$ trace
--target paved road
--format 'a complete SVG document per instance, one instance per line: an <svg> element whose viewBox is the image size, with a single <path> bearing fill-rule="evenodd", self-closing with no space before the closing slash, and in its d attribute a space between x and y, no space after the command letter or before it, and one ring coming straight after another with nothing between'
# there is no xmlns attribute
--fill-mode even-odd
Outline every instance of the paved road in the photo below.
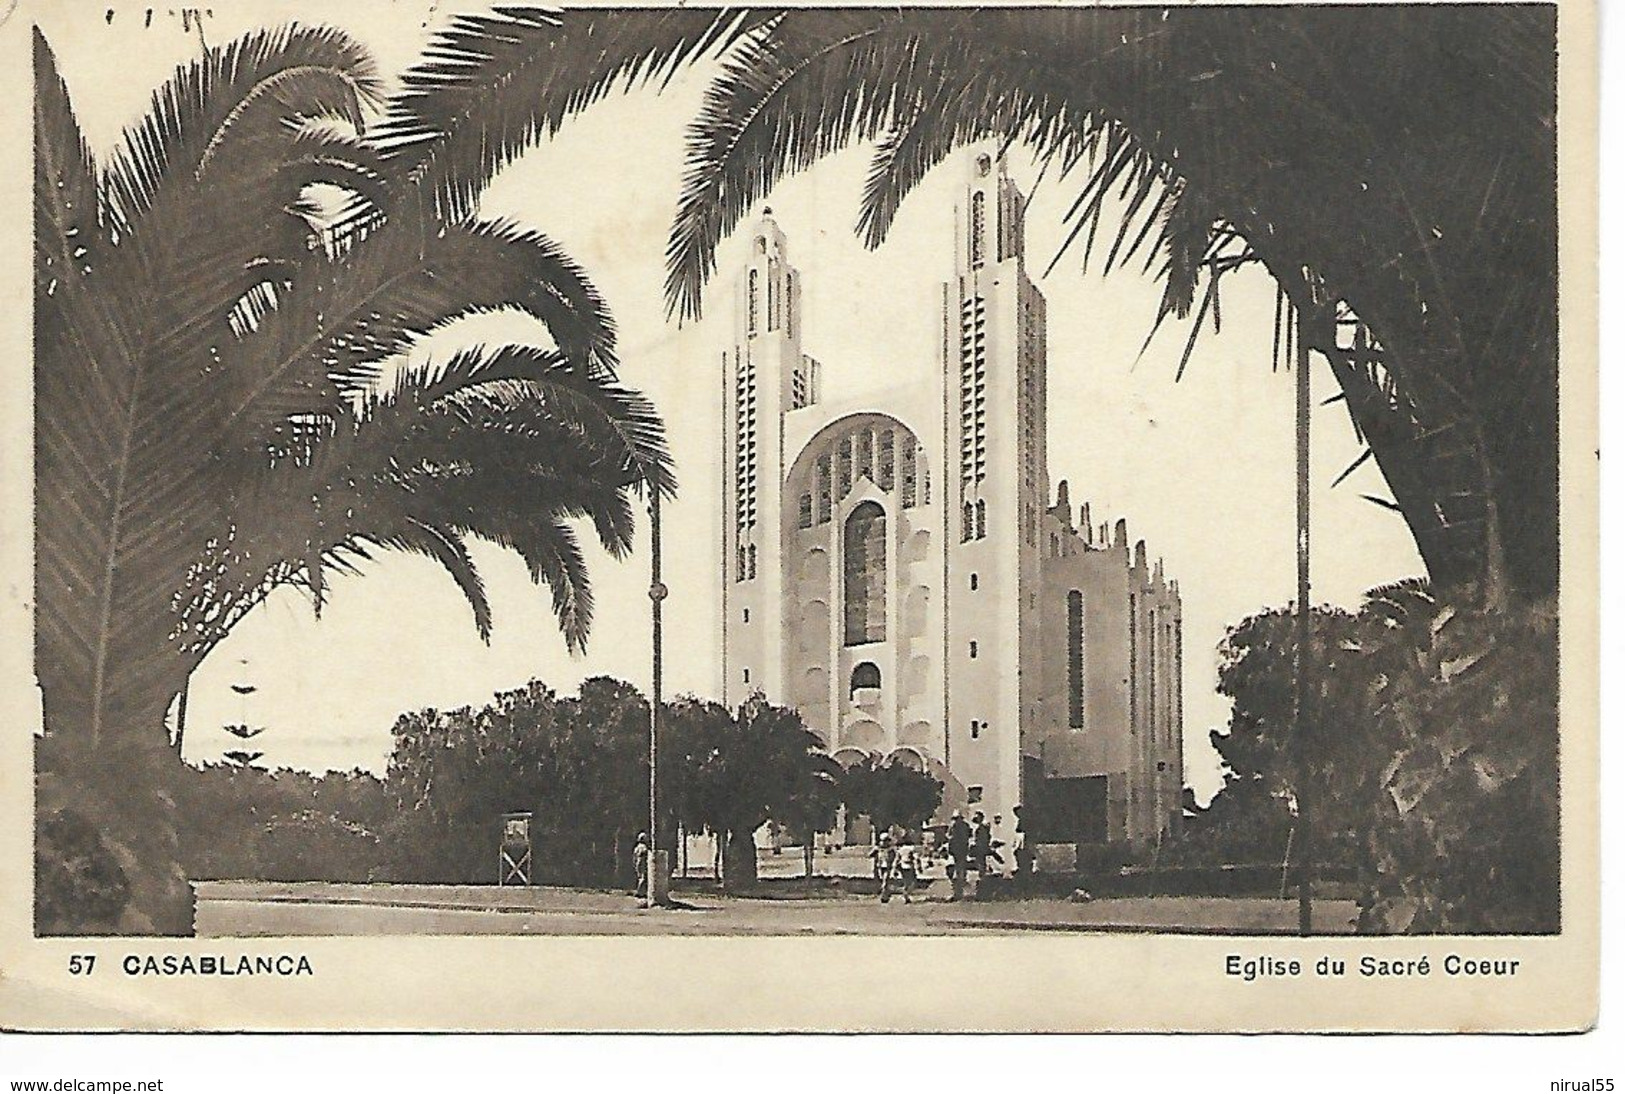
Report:
<svg viewBox="0 0 1625 1094"><path fill-rule="evenodd" d="M597 891L460 886L289 884L242 882L199 882L197 930L204 937L328 935L509 934L568 935L917 935L978 934L1029 931L1290 934L1296 930L1296 903L1281 900L1183 897L1106 899L1080 904L1059 900L999 901L954 903L940 898L883 904L872 898L759 899L682 895L683 909L643 910L631 896ZM1351 933L1355 907L1350 901L1317 902L1316 929L1324 934Z"/></svg>

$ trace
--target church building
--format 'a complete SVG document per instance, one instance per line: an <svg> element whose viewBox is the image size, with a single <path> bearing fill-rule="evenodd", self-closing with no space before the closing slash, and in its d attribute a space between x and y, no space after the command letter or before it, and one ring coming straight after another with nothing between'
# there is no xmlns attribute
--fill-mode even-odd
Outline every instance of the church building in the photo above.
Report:
<svg viewBox="0 0 1625 1094"><path fill-rule="evenodd" d="M963 159L964 192L954 213L955 265L942 290L942 337L934 362L926 351L914 379L897 389L851 397L824 390L819 363L803 351L802 276L770 211L757 224L736 292L734 342L724 361L726 413L721 568L724 701L734 703L753 691L797 709L843 763L867 756L924 767L945 782L943 814L958 808L1007 817L1018 803L1033 841L1153 845L1180 824L1182 801L1181 605L1178 585L1129 538L1125 521L1095 525L1087 503L1075 510L1065 480L1052 492L1046 458L1046 304L1025 266L1024 198L991 151L974 151Z"/></svg>

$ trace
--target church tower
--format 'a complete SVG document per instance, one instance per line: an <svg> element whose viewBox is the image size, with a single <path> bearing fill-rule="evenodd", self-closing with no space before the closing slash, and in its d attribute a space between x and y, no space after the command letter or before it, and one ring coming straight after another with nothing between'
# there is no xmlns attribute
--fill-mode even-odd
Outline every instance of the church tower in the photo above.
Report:
<svg viewBox="0 0 1625 1094"><path fill-rule="evenodd" d="M948 703L948 764L966 787L969 808L1005 814L1022 800L1023 727L1033 720L1038 703L1038 681L1023 669L1040 663L1037 595L1040 584L1040 518L1047 513L1045 302L1024 268L1024 198L1006 172L1004 161L990 147L967 157L965 187L956 218L955 277L944 285L943 380L943 465L952 503L945 507Z"/></svg>
<svg viewBox="0 0 1625 1094"><path fill-rule="evenodd" d="M783 631L781 496L786 471L783 439L785 414L817 401L817 365L801 353L800 274L787 261L785 237L767 208L751 238L751 251L736 286L734 345L724 358L725 403L722 543L723 635L722 698L735 704L756 690L779 702L785 694L781 635Z"/></svg>
<svg viewBox="0 0 1625 1094"><path fill-rule="evenodd" d="M720 698L732 706L754 692L797 710L838 762L902 763L928 772L945 784L940 821L954 808L982 812L1007 835L1018 803L1028 836L1038 844L1125 843L1148 849L1179 825L1183 765L1179 590L1140 542L1130 545L1124 521L1095 537L1088 505L1075 520L1068 486L1051 502L1046 446L1046 305L1025 266L1024 199L994 147L983 146L951 161L961 189L952 214L952 271L942 285L941 339L935 363L922 345L917 369L885 389L869 384L825 399L816 362L803 352L802 283L770 210L748 228L722 370L720 571L722 651ZM862 840L861 818L850 818L847 840Z"/></svg>

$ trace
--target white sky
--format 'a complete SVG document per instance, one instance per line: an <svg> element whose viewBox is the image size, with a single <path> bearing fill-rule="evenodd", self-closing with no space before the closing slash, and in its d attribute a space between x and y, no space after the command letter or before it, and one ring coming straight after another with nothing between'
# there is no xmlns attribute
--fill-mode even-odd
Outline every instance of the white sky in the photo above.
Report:
<svg viewBox="0 0 1625 1094"><path fill-rule="evenodd" d="M1080 182L1049 177L1034 195L1027 217L1029 266L1049 302L1049 465L1053 480L1070 479L1072 503L1091 501L1096 522L1122 516L1180 583L1184 602L1186 779L1205 799L1220 782L1207 731L1226 722L1228 703L1214 692L1217 642L1244 615L1291 600L1294 588L1292 376L1270 371L1274 289L1261 273L1226 280L1223 334L1204 333L1182 381L1173 377L1189 328L1170 321L1137 365L1134 360L1155 313L1161 288L1135 272L1081 275L1072 256L1038 279L1065 233L1060 218ZM219 726L243 720L268 728L255 742L272 765L384 769L393 719L403 710L475 704L535 676L569 691L585 676L606 672L647 687L647 554L644 542L626 564L589 554L599 609L588 655L570 658L551 619L547 591L531 586L518 559L475 546L495 611L492 643L480 642L461 594L433 562L393 555L357 578L335 578L320 621L303 596L282 593L247 618L193 677L187 757L208 760L235 742ZM697 109L709 70L692 70L663 92L610 97L504 173L487 195L483 213L510 217L549 233L591 272L621 326L622 379L648 392L667 421L682 490L667 512L667 690L717 693L715 566L720 351L730 343L731 268L744 254L737 239L725 244L703 322L679 329L666 322L661 292L666 231L677 193L685 125ZM781 185L769 199L804 278L804 349L825 364L825 397L838 398L928 375L936 366L939 284L951 274L955 164L932 176L908 199L886 246L868 253L852 234L868 150L854 148ZM64 4L42 19L94 148L103 154L177 63L197 53L197 29L160 10L142 27L146 8ZM1329 484L1360 452L1340 403L1314 412L1314 599L1354 606L1366 588L1422 571L1402 519L1360 497L1390 494L1372 462L1334 490ZM357 4L307 17L356 33L390 74L405 68L446 14L425 2ZM280 17L265 4L214 7L203 27L211 45ZM1328 369L1315 359L1316 404L1336 390ZM1016 153L1011 171L1029 193L1036 171ZM233 681L260 689L246 700L229 691Z"/></svg>

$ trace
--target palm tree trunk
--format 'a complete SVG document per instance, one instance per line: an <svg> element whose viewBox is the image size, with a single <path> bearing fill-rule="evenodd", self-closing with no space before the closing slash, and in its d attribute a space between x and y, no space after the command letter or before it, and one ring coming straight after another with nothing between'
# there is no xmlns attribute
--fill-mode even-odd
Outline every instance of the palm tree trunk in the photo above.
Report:
<svg viewBox="0 0 1625 1094"><path fill-rule="evenodd" d="M36 751L36 858L40 882L35 889L37 928L42 934L190 935L193 931L193 894L181 868L172 783L187 774L166 742L156 735L126 735L95 747L87 735L53 735L41 740ZM78 910L88 905L72 891L74 885L100 880L77 877L70 863L66 876L52 869L51 856L60 851L38 837L52 819L78 820L89 826L103 854L96 854L121 878L128 895L121 912L109 920L89 920ZM67 893L47 891L50 878L70 877ZM46 923L39 913L50 902L65 912ZM148 717L161 727L163 711L155 704Z"/></svg>
<svg viewBox="0 0 1625 1094"><path fill-rule="evenodd" d="M1475 425L1474 446L1482 482L1483 508L1484 570L1480 593L1486 612L1499 613L1506 609L1510 589L1507 559L1501 527L1498 497L1498 484L1492 470L1486 438L1481 425Z"/></svg>

